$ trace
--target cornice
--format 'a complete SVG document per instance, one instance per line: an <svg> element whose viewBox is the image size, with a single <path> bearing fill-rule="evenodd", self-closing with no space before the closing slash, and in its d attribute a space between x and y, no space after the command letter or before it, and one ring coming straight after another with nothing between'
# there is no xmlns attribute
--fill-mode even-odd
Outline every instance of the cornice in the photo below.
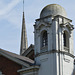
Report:
<svg viewBox="0 0 75 75"><path fill-rule="evenodd" d="M73 58L74 58L74 55L70 53L64 51L54 50L50 50L52 51L48 51L36 54L35 57L40 56L46 54L57 53L64 54L69 56Z"/></svg>

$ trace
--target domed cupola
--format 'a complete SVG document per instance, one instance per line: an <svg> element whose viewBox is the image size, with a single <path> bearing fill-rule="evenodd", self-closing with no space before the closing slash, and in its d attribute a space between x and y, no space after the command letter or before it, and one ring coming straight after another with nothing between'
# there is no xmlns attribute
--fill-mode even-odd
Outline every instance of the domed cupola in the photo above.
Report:
<svg viewBox="0 0 75 75"><path fill-rule="evenodd" d="M57 4L49 4L51 5L47 5L46 8L45 6L41 12L40 17L41 18L42 18L52 15L54 16L59 15L66 17L67 17L67 14L64 8Z"/></svg>

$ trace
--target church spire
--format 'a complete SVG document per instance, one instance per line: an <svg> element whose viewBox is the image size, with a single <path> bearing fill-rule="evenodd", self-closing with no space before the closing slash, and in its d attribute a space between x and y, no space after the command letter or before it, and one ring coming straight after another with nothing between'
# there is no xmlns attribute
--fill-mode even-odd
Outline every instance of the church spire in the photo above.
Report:
<svg viewBox="0 0 75 75"><path fill-rule="evenodd" d="M20 55L22 55L28 47L27 37L26 28L24 15L24 0L23 1L23 17L22 22L22 26L21 39L21 46L20 51Z"/></svg>
<svg viewBox="0 0 75 75"><path fill-rule="evenodd" d="M24 0L23 1L23 13L24 11Z"/></svg>

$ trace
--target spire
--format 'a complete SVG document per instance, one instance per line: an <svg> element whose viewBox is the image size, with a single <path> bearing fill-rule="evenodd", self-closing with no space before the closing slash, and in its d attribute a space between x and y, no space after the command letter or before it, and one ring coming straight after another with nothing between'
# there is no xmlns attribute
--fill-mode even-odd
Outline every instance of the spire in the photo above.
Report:
<svg viewBox="0 0 75 75"><path fill-rule="evenodd" d="M21 46L20 51L20 55L22 55L28 47L27 37L26 28L24 15L24 0L23 1L23 17L22 22L22 26L21 39Z"/></svg>
<svg viewBox="0 0 75 75"><path fill-rule="evenodd" d="M24 0L23 1L23 13L24 11Z"/></svg>

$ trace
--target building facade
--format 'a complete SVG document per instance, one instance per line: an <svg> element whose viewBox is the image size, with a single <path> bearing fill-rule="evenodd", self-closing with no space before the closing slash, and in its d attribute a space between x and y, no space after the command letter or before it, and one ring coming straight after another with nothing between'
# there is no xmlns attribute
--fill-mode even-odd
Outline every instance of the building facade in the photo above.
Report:
<svg viewBox="0 0 75 75"><path fill-rule="evenodd" d="M74 28L72 24L71 25L72 20L68 19L67 16L65 9L59 5L55 4L52 4L48 5L41 11L40 18L36 20L36 22L34 26L35 30L34 37L35 35L35 60L37 65L39 63L41 66L39 70L38 75L47 75L45 74L50 75L72 75L74 67L74 57L73 42L73 30Z"/></svg>
<svg viewBox="0 0 75 75"><path fill-rule="evenodd" d="M73 34L74 26L72 24L72 19L71 21L68 17L67 19L67 14L64 8L57 4L50 4L43 8L40 14L40 18L36 20L34 27L34 45L31 44L28 48L27 44L27 40L26 27L25 23L24 12L23 13L22 27L21 42L20 55L15 54L10 52L8 52L4 50L0 49L0 60L2 60L0 63L0 75L10 75L9 70L9 68L10 67L11 72L13 75L74 75L74 55L73 40L74 42L73 38ZM8 68L7 66L7 70L5 73L6 66L5 68L5 62L2 61L4 60L7 61L7 65L9 66L9 67ZM2 65L3 63L4 65ZM12 65L14 66L11 66ZM12 70L13 69L15 70Z"/></svg>

